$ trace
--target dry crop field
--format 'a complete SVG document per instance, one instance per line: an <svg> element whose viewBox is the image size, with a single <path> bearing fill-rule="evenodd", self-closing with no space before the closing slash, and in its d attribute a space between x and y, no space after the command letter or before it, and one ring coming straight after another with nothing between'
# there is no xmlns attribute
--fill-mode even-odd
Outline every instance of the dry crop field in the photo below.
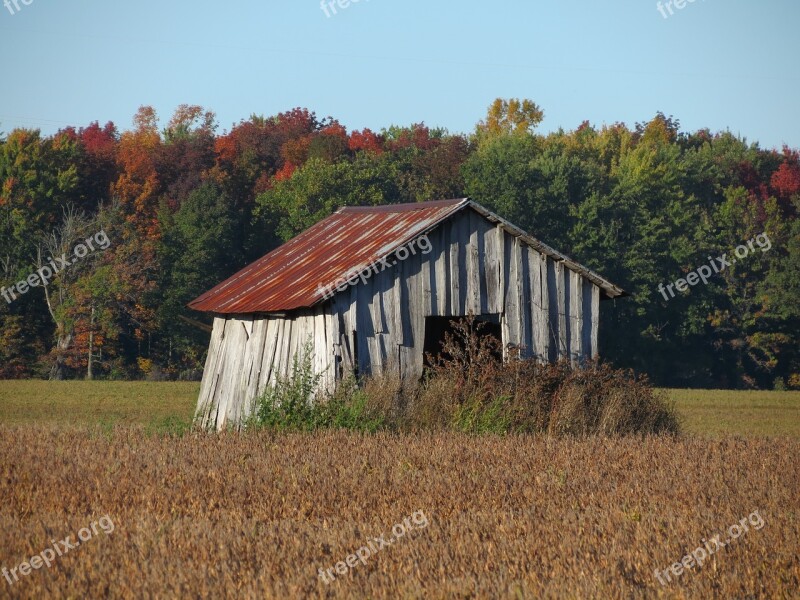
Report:
<svg viewBox="0 0 800 600"><path fill-rule="evenodd" d="M163 436L132 425L100 428L30 424L0 426L0 566L9 569L101 521L114 522L111 532L98 528L86 541L11 584L1 580L0 597L52 597L487 598L797 597L800 586L800 441L788 438L701 438L551 439L526 436L407 435L330 433ZM662 586L655 575L705 544L717 533L743 522L750 525L739 537ZM351 555L362 549L363 562Z"/></svg>
<svg viewBox="0 0 800 600"><path fill-rule="evenodd" d="M197 597L508 598L797 597L800 586L800 394L680 390L671 392L687 433L680 438L554 439L526 436L470 436L446 433L419 435L361 435L353 433L206 435L186 431L198 390L195 383L3 381L0 385L0 565L0 598L81 597ZM668 569L693 552L702 560L676 575ZM717 534L728 540L731 526L748 527L722 549L710 541Z"/></svg>

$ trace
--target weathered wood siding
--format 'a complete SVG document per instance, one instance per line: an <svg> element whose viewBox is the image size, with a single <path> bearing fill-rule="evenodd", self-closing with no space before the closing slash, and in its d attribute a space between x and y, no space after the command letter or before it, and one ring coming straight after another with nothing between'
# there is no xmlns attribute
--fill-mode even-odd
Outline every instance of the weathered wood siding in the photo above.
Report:
<svg viewBox="0 0 800 600"><path fill-rule="evenodd" d="M576 364L597 354L600 289L593 283L469 209L444 222L428 235L431 250L423 254L424 244L416 244L406 260L389 259L397 264L339 293L321 307L285 316L239 316L215 319L196 417L205 428L239 428L251 413L254 399L280 375L289 375L294 358L307 341L312 344L314 370L321 375L324 389L330 390L353 370L362 375L399 374L408 380L421 377L424 363L425 319L429 316L499 315L504 349L518 347L520 356L545 362L565 358Z"/></svg>
<svg viewBox="0 0 800 600"><path fill-rule="evenodd" d="M235 316L215 319L209 352L206 362L195 419L204 428L222 430L228 428L239 429L252 413L254 401L268 385L273 385L278 377L290 374L294 357L300 354L306 343L310 345L314 370L321 375L321 384L330 389L335 383L339 346L336 342L338 329L331 317L330 309L319 309L288 317L260 316Z"/></svg>

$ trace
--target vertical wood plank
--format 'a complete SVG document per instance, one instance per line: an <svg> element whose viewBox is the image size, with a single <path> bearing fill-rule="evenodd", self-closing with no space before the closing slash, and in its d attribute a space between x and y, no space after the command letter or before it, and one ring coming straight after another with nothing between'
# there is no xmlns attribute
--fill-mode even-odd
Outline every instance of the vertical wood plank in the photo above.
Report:
<svg viewBox="0 0 800 600"><path fill-rule="evenodd" d="M540 325L539 327L541 360L545 362L552 360L551 339L551 321L550 302L551 292L550 281L548 273L548 258L545 254L541 254L539 259L540 273L541 297L541 302L539 314Z"/></svg>
<svg viewBox="0 0 800 600"><path fill-rule="evenodd" d="M480 307L477 314L487 314L492 311L489 310L488 286L487 277L488 279L486 253L486 236L488 232L492 230L492 226L484 217L473 210L470 210L470 222L472 230L476 233L474 242L477 246L477 263L479 286L478 291L480 302Z"/></svg>
<svg viewBox="0 0 800 600"><path fill-rule="evenodd" d="M465 313L468 314L478 315L482 314L482 302L481 294L482 282L480 274L480 263L481 265L479 244L480 232L478 226L478 221L479 215L470 209L464 216L464 221L468 226L467 230L468 236L468 245L466 251L466 258L467 266L466 270L467 284L467 295L465 307Z"/></svg>
<svg viewBox="0 0 800 600"><path fill-rule="evenodd" d="M474 239L469 242L467 249L467 297L465 309L465 313L478 316L482 314L481 307L481 289L480 262L478 245L477 232L473 232L472 236Z"/></svg>
<svg viewBox="0 0 800 600"><path fill-rule="evenodd" d="M582 347L583 339L583 277L578 273L568 269L568 275L570 279L570 311L569 315L570 323L570 354L573 365L578 366L582 359L583 351Z"/></svg>
<svg viewBox="0 0 800 600"><path fill-rule="evenodd" d="M300 317L296 317L291 320L290 343L287 358L287 365L285 375L290 377L292 375L295 359L299 360L303 348L305 333L305 321Z"/></svg>
<svg viewBox="0 0 800 600"><path fill-rule="evenodd" d="M280 366L280 361L279 354L282 350L285 321L286 320L282 318L271 319L271 323L269 327L269 334L272 338L264 357L264 366L262 369L262 390L267 387L274 385Z"/></svg>
<svg viewBox="0 0 800 600"><path fill-rule="evenodd" d="M327 392L332 393L342 379L344 374L343 367L340 320L337 312L335 312L333 303L329 302L325 308L324 314L327 340L331 359L331 363L328 373L328 385Z"/></svg>
<svg viewBox="0 0 800 600"><path fill-rule="evenodd" d="M463 305L461 301L464 294L462 288L466 286L466 282L460 278L461 266L461 262L459 254L462 250L462 242L459 236L460 232L459 221L450 222L448 242L450 261L450 289L451 299L449 315L463 315Z"/></svg>
<svg viewBox="0 0 800 600"><path fill-rule="evenodd" d="M501 316L501 330L503 353L504 360L507 356L507 346L510 342L509 324L507 316L507 298L508 258L506 249L507 239L507 234L501 225L496 225L495 230L497 241L498 283L498 311Z"/></svg>
<svg viewBox="0 0 800 600"><path fill-rule="evenodd" d="M599 355L599 327L600 317L599 313L600 303L600 288L594 284L592 287L591 320L591 354L592 358L597 358Z"/></svg>
<svg viewBox="0 0 800 600"><path fill-rule="evenodd" d="M411 323L413 344L408 367L410 376L418 380L422 375L424 356L425 313L424 309L422 288L423 284L423 274L420 256L410 258L404 262L404 270L409 282L409 315Z"/></svg>
<svg viewBox="0 0 800 600"><path fill-rule="evenodd" d="M432 279L434 268L427 256L418 251L412 258L421 262L422 271L420 284L421 284L420 292L422 305L425 316L429 316L435 313L437 309L433 304L434 298L432 287Z"/></svg>
<svg viewBox="0 0 800 600"><path fill-rule="evenodd" d="M210 416L215 408L213 404L213 391L218 378L219 366L221 355L221 348L225 333L226 319L215 316L207 357L204 368L197 405L195 412L195 420L202 428L207 429L211 427Z"/></svg>
<svg viewBox="0 0 800 600"><path fill-rule="evenodd" d="M381 355L383 359L383 364L384 372L390 372L396 370L396 352L393 351L397 344L397 324L399 320L397 313L398 308L395 301L395 287L394 283L396 267L392 269L382 272L379 277L378 285L380 289L384 324L385 324L385 330L381 337Z"/></svg>
<svg viewBox="0 0 800 600"><path fill-rule="evenodd" d="M541 261L539 253L531 247L527 247L529 301L528 312L528 318L530 323L531 337L531 357L541 361L542 359L542 333L541 310L542 301L541 294L541 270L540 263Z"/></svg>
<svg viewBox="0 0 800 600"><path fill-rule="evenodd" d="M559 280L560 285L559 298L559 315L560 337L559 348L560 356L564 358L571 359L571 339L570 320L571 280L569 275L570 271L564 267L563 262L558 262L561 268Z"/></svg>
<svg viewBox="0 0 800 600"><path fill-rule="evenodd" d="M402 333L402 341L398 347L398 358L400 377L404 380L411 377L413 369L413 365L410 359L413 352L414 340L414 333L411 325L412 321L412 313L410 293L411 293L408 275L408 266L404 263L399 263L396 268L396 284L399 291L399 304L402 316L400 325ZM442 255L449 256L449 247L446 247Z"/></svg>
<svg viewBox="0 0 800 600"><path fill-rule="evenodd" d="M291 360L289 355L291 346L290 347L293 324L292 319L286 318L282 319L283 324L281 340L281 345L276 355L276 362L274 372L273 384L277 382L278 378L285 378L290 367Z"/></svg>
<svg viewBox="0 0 800 600"><path fill-rule="evenodd" d="M522 276L520 283L521 297L520 308L521 330L522 334L521 341L523 348L523 358L530 358L535 356L532 310L533 305L532 300L532 277L530 248L525 244L520 241L521 269ZM538 262L536 265L538 274Z"/></svg>
<svg viewBox="0 0 800 600"><path fill-rule="evenodd" d="M521 270L520 243L519 238L508 235L506 239L506 252L508 253L507 280L505 302L505 313L507 325L507 340L504 345L510 344L516 346L521 346L520 283L522 277Z"/></svg>
<svg viewBox="0 0 800 600"><path fill-rule="evenodd" d="M251 369L245 385L245 389L244 402L240 419L242 423L251 416L256 400L259 395L259 385L263 363L263 357L266 347L267 320L263 318L254 319L253 333L250 342L253 347L253 356Z"/></svg>
<svg viewBox="0 0 800 600"><path fill-rule="evenodd" d="M436 280L437 316L447 316L451 314L450 307L450 300L452 293L450 286L450 251L448 231L449 231L449 223L443 223L436 231L433 253L436 257L435 272L436 270Z"/></svg>
<svg viewBox="0 0 800 600"><path fill-rule="evenodd" d="M368 340L368 344L370 351L370 373L377 376L383 374L383 366L384 362L383 351L381 340L382 336L388 329L383 326L383 317L382 296L378 280L373 276L365 283L358 284L365 287L370 298L369 307L369 311L372 330L372 334Z"/></svg>
<svg viewBox="0 0 800 600"><path fill-rule="evenodd" d="M318 306L314 308L313 321L313 338L315 373L320 377L320 382L319 391L327 391L330 384L328 377L331 361L332 349L332 345L328 345L327 335L324 311L322 307Z"/></svg>
<svg viewBox="0 0 800 600"><path fill-rule="evenodd" d="M373 357L371 355L373 348L371 345L374 341L375 333L372 323L371 309L370 307L372 296L371 292L368 286L360 283L352 287L356 293L357 298L356 303L356 322L357 338L356 342L359 367L358 365L359 374L363 376L369 376L372 374L371 365Z"/></svg>
<svg viewBox="0 0 800 600"><path fill-rule="evenodd" d="M234 380L229 414L231 427L236 430L240 430L245 413L250 404L250 399L247 394L250 380L253 374L255 357L257 350L254 338L256 329L256 323L252 317L246 317L241 320L244 332L242 351L242 361L238 366L238 375Z"/></svg>
<svg viewBox="0 0 800 600"><path fill-rule="evenodd" d="M458 270L460 283L458 304L459 310L458 315L466 315L469 291L468 270L468 260L470 236L470 225L469 212L461 212L456 216L457 230L456 244L458 251Z"/></svg>
<svg viewBox="0 0 800 600"><path fill-rule="evenodd" d="M583 280L582 295L582 323L581 330L582 340L581 347L582 351L581 358L582 363L592 358L591 334L592 324L592 288L595 287L588 279L580 278Z"/></svg>
<svg viewBox="0 0 800 600"><path fill-rule="evenodd" d="M501 290L499 286L501 265L498 259L498 237L497 232L492 226L484 232L484 264L483 268L486 290L487 312L493 314L498 314L502 312L501 305Z"/></svg>
<svg viewBox="0 0 800 600"><path fill-rule="evenodd" d="M407 309L402 303L403 296L401 276L401 271L399 267L393 268L393 278L391 284L391 300L394 318L393 323L393 344L400 345L404 343L404 323L407 313Z"/></svg>
<svg viewBox="0 0 800 600"><path fill-rule="evenodd" d="M241 374L241 369L246 348L246 341L247 335L243 318L233 318L229 331L230 335L226 336L225 359L226 364L225 371L221 377L221 384L219 388L219 400L217 418L217 425L218 431L227 428L229 424L235 427L236 423L232 418L235 412L238 396L236 388Z"/></svg>
<svg viewBox="0 0 800 600"><path fill-rule="evenodd" d="M552 334L551 343L553 347L551 355L558 359L564 358L568 356L568 346L566 328L566 301L564 285L564 270L563 263L559 261L548 261L548 277L552 276L552 281L548 280L551 287L551 296L550 309Z"/></svg>
<svg viewBox="0 0 800 600"><path fill-rule="evenodd" d="M343 336L345 331L340 302L338 295L328 303L326 313L328 320L328 325L330 338L333 345L334 361L333 370L336 383L340 381L344 375L347 362Z"/></svg>

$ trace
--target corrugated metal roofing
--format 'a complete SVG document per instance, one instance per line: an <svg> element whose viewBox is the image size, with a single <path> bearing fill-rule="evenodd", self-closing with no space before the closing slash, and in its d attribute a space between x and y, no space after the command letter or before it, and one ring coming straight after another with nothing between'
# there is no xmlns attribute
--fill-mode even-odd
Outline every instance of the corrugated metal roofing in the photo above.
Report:
<svg viewBox="0 0 800 600"><path fill-rule="evenodd" d="M189 307L199 311L224 314L279 313L314 306L323 300L322 290L340 279L362 271L416 238L430 231L447 218L470 206L488 219L501 225L512 234L523 238L528 244L579 272L601 287L609 298L625 295L623 290L530 236L471 200L465 199L373 207L344 207L291 240L240 271L190 303Z"/></svg>

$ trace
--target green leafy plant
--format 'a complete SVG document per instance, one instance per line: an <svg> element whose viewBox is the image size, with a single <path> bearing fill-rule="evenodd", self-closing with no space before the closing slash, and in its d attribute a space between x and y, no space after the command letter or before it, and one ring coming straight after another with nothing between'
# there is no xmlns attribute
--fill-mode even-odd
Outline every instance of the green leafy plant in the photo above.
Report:
<svg viewBox="0 0 800 600"><path fill-rule="evenodd" d="M291 372L285 376L279 375L274 385L268 386L256 401L255 409L248 425L252 427L265 427L280 430L301 430L310 431L317 428L318 411L315 407L314 400L321 376L314 373L311 342L306 342L301 351L293 357Z"/></svg>
<svg viewBox="0 0 800 600"><path fill-rule="evenodd" d="M383 417L372 408L368 394L360 388L356 379L352 377L341 383L334 394L324 394L318 389L321 375L314 372L311 342L307 342L300 353L293 358L291 374L279 377L274 385L267 388L257 400L248 428L267 428L276 430L309 431L326 428L374 432L383 428Z"/></svg>

